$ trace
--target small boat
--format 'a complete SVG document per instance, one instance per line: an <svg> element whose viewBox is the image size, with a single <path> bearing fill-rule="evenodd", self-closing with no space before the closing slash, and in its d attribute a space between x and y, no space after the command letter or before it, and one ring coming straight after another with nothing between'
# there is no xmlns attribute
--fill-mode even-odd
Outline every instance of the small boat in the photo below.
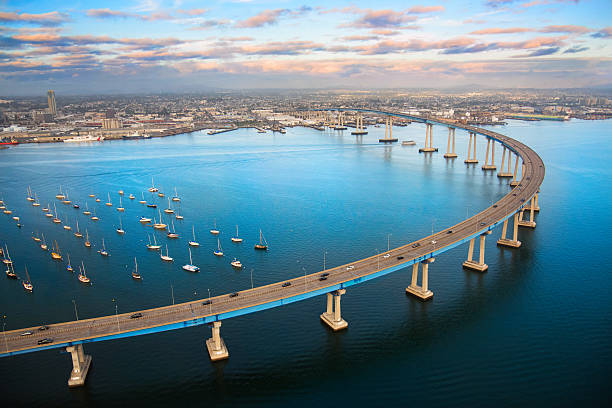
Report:
<svg viewBox="0 0 612 408"><path fill-rule="evenodd" d="M83 236L83 235L79 230L78 219L76 223L76 227L77 231L74 234L74 236L78 238L82 238Z"/></svg>
<svg viewBox="0 0 612 408"><path fill-rule="evenodd" d="M62 227L66 230L71 230L71 227L69 225L65 225Z"/></svg>
<svg viewBox="0 0 612 408"><path fill-rule="evenodd" d="M35 193L35 199L33 203L32 201L32 206L39 207L40 205L37 195Z"/></svg>
<svg viewBox="0 0 612 408"><path fill-rule="evenodd" d="M152 221L151 218L146 217L142 216L141 217L139 221L139 222L144 224L149 223Z"/></svg>
<svg viewBox="0 0 612 408"><path fill-rule="evenodd" d="M196 241L195 236L195 226L192 226L193 237L193 241L189 241L189 246L198 247L199 247L200 244Z"/></svg>
<svg viewBox="0 0 612 408"><path fill-rule="evenodd" d="M5 210L6 208L6 206L2 205L0 206L0 210Z"/></svg>
<svg viewBox="0 0 612 408"><path fill-rule="evenodd" d="M172 239L176 239L179 238L179 234L176 233L174 228L173 221L172 222L172 231L169 230L167 233L167 237Z"/></svg>
<svg viewBox="0 0 612 408"><path fill-rule="evenodd" d="M136 256L135 259L135 267L132 271L132 275L133 279L140 280L141 280L141 275L139 274L137 265Z"/></svg>
<svg viewBox="0 0 612 408"><path fill-rule="evenodd" d="M26 280L23 280L22 283L24 289L30 292L34 291L33 290L33 286L31 282L27 268L27 265L25 268L26 278Z"/></svg>
<svg viewBox="0 0 612 408"><path fill-rule="evenodd" d="M193 266L192 259L190 248L188 248L189 250L189 264L184 265L183 264L182 269L190 272L199 272L200 268L194 265Z"/></svg>
<svg viewBox="0 0 612 408"><path fill-rule="evenodd" d="M32 235L32 239L36 242L41 242L41 238L38 237L38 232L36 236Z"/></svg>
<svg viewBox="0 0 612 408"><path fill-rule="evenodd" d="M147 249L152 250L158 250L160 249L160 245L158 245L156 241L155 234L153 234L154 242L154 244L151 244L150 236L148 234L149 242L147 245Z"/></svg>
<svg viewBox="0 0 612 408"><path fill-rule="evenodd" d="M62 191L61 184L60 187L60 194L59 192L56 196L56 199L62 200L65 199L65 196L63 192Z"/></svg>
<svg viewBox="0 0 612 408"><path fill-rule="evenodd" d="M125 232L122 227L122 221L120 216L120 227L116 229L116 231L117 233L122 235L126 233Z"/></svg>
<svg viewBox="0 0 612 408"><path fill-rule="evenodd" d="M162 197L162 198L166 195L162 192L158 192L158 197Z"/></svg>
<svg viewBox="0 0 612 408"><path fill-rule="evenodd" d="M144 204L146 204L146 200L144 198L144 194L142 191L142 200L139 201L139 203Z"/></svg>
<svg viewBox="0 0 612 408"><path fill-rule="evenodd" d="M54 241L54 248L52 248L51 256L53 260L62 260L62 258L57 241Z"/></svg>
<svg viewBox="0 0 612 408"><path fill-rule="evenodd" d="M6 208L3 212L8 215L12 214L12 211L7 209Z"/></svg>
<svg viewBox="0 0 612 408"><path fill-rule="evenodd" d="M218 247L217 250L214 251L214 255L219 257L223 256L223 252L221 247L219 239L217 239L218 243Z"/></svg>
<svg viewBox="0 0 612 408"><path fill-rule="evenodd" d="M170 198L168 198L168 208L164 210L164 213L169 214L175 213L174 212L174 211L170 206Z"/></svg>
<svg viewBox="0 0 612 408"><path fill-rule="evenodd" d="M242 268L243 265L242 265L240 261L235 258L234 259L231 263L231 266L238 269Z"/></svg>
<svg viewBox="0 0 612 408"><path fill-rule="evenodd" d="M79 209L80 208L79 204L75 204L77 203L73 204L73 208L75 209Z"/></svg>
<svg viewBox="0 0 612 408"><path fill-rule="evenodd" d="M47 246L44 236L44 232L42 235L42 244L40 246L42 250L46 251L48 250L48 246Z"/></svg>
<svg viewBox="0 0 612 408"><path fill-rule="evenodd" d="M42 211L47 213L48 212L50 211L50 206L48 203L47 207L43 207L42 210Z"/></svg>
<svg viewBox="0 0 612 408"><path fill-rule="evenodd" d="M55 214L53 220L54 223L59 223L57 224L61 223L61 221L58 217L57 215L57 211L55 203L54 204L54 212Z"/></svg>
<svg viewBox="0 0 612 408"><path fill-rule="evenodd" d="M94 208L94 213L91 217L91 220L93 221L97 221L99 220L99 216L98 218L95 210Z"/></svg>
<svg viewBox="0 0 612 408"><path fill-rule="evenodd" d="M157 192L158 190L159 189L154 186L153 177L152 180L152 186L147 190L150 192Z"/></svg>
<svg viewBox="0 0 612 408"><path fill-rule="evenodd" d="M101 256L105 256L105 257L109 256L109 254L107 250L106 252L104 237L102 240L102 244L103 248L99 251L97 252L99 252Z"/></svg>
<svg viewBox="0 0 612 408"><path fill-rule="evenodd" d="M159 222L155 222L155 218L154 221L153 228L159 230L165 230L167 227L167 225L161 222L161 212L159 212Z"/></svg>
<svg viewBox="0 0 612 408"><path fill-rule="evenodd" d="M71 203L71 201L68 197L68 196L67 192L66 195L64 199L62 201L63 204L67 204L66 205Z"/></svg>
<svg viewBox="0 0 612 408"><path fill-rule="evenodd" d="M183 220L185 218L181 215L179 215L178 211L175 215L175 218L179 220Z"/></svg>
<svg viewBox="0 0 612 408"><path fill-rule="evenodd" d="M175 186L175 194L172 198L172 202L173 201L177 202L181 200L180 199L178 196L177 191Z"/></svg>
<svg viewBox="0 0 612 408"><path fill-rule="evenodd" d="M126 209L122 206L122 202L121 197L120 195L120 203L118 208L117 206L117 211L122 212L126 211L124 210Z"/></svg>
<svg viewBox="0 0 612 408"><path fill-rule="evenodd" d="M260 238L259 239L259 243L255 244L254 249L257 250L266 250L268 249L268 245L266 240L262 233L261 228L260 231L260 235L259 233Z"/></svg>
<svg viewBox="0 0 612 408"><path fill-rule="evenodd" d="M34 201L34 197L33 199L32 194L30 186L28 186L27 191L27 195L26 200L31 202Z"/></svg>
<svg viewBox="0 0 612 408"><path fill-rule="evenodd" d="M95 194L89 194L89 197L94 198L95 196Z"/></svg>
<svg viewBox="0 0 612 408"><path fill-rule="evenodd" d="M88 284L90 284L90 278L87 277L86 274L85 268L83 263L82 262L82 267L79 267L79 271L78 280L83 283Z"/></svg>
<svg viewBox="0 0 612 408"><path fill-rule="evenodd" d="M82 213L85 215L91 215L91 210L90 212L88 208L88 204L86 201L86 208L84 212Z"/></svg>
<svg viewBox="0 0 612 408"><path fill-rule="evenodd" d="M239 243L243 241L243 239L239 237L238 230L238 225L236 225L236 237L232 237L231 240L232 242Z"/></svg>
<svg viewBox="0 0 612 408"><path fill-rule="evenodd" d="M16 221L19 221L20 219L21 218L17 216L13 216L12 219Z"/></svg>
<svg viewBox="0 0 612 408"><path fill-rule="evenodd" d="M91 246L91 244L89 240L87 228L86 230L86 239L84 243L85 247L90 248Z"/></svg>
<svg viewBox="0 0 612 408"><path fill-rule="evenodd" d="M15 272L12 264L9 264L5 272L8 278L15 279L17 279L18 278Z"/></svg>
<svg viewBox="0 0 612 408"><path fill-rule="evenodd" d="M67 264L66 269L67 271L72 273L73 271L73 269L70 262L69 254L67 254Z"/></svg>
<svg viewBox="0 0 612 408"><path fill-rule="evenodd" d="M51 212L47 212L45 215L46 217L51 218L53 217L53 214Z"/></svg>
<svg viewBox="0 0 612 408"><path fill-rule="evenodd" d="M109 192L108 195L108 202L105 203L106 206L111 206L113 205L111 201L110 194Z"/></svg>
<svg viewBox="0 0 612 408"><path fill-rule="evenodd" d="M10 255L8 251L8 247L9 246L5 245L5 252L4 250L5 256L3 260L3 263L7 265L12 265L12 260L10 259Z"/></svg>
<svg viewBox="0 0 612 408"><path fill-rule="evenodd" d="M220 231L217 228L216 224L216 220L215 218L214 224L214 228L210 230L210 233L213 235L219 235Z"/></svg>
<svg viewBox="0 0 612 408"><path fill-rule="evenodd" d="M147 207L150 208L157 208L157 205L155 204L147 204Z"/></svg>
<svg viewBox="0 0 612 408"><path fill-rule="evenodd" d="M124 196L124 191L123 190L119 190L118 193L118 194L122 196L123 194Z"/></svg>
<svg viewBox="0 0 612 408"><path fill-rule="evenodd" d="M101 202L101 199L100 198L96 198L95 201L97 202Z"/></svg>
<svg viewBox="0 0 612 408"><path fill-rule="evenodd" d="M404 146L416 145L416 142L413 140L408 140L406 141L402 141L401 145Z"/></svg>
<svg viewBox="0 0 612 408"><path fill-rule="evenodd" d="M130 194L128 198L131 200L134 200L135 198L136 197L132 194Z"/></svg>
<svg viewBox="0 0 612 408"><path fill-rule="evenodd" d="M160 257L162 261L171 262L173 261L173 258L171 257L169 257L168 248L166 244L166 255L163 255L163 251L160 252Z"/></svg>

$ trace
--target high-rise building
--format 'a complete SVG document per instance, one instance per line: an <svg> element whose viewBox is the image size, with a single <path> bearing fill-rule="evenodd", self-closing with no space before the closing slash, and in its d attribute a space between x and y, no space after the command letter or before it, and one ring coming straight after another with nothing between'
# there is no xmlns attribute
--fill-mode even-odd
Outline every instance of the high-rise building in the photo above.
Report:
<svg viewBox="0 0 612 408"><path fill-rule="evenodd" d="M48 96L48 100L49 112L52 116L56 116L57 113L56 108L55 94L53 90L49 90L47 94Z"/></svg>

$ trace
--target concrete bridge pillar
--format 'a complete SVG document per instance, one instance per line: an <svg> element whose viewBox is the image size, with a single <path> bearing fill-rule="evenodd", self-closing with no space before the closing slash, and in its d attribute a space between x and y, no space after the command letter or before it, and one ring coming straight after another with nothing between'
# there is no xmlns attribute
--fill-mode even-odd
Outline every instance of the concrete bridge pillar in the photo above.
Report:
<svg viewBox="0 0 612 408"><path fill-rule="evenodd" d="M534 197L535 197L535 199L533 211L538 212L540 211L540 208L538 204L538 199L539 193L536 193Z"/></svg>
<svg viewBox="0 0 612 408"><path fill-rule="evenodd" d="M492 171L496 170L495 159L495 140L488 138L487 143L487 147L485 159L485 163L482 167L482 170L486 171L488 170L492 170ZM491 163L490 165L488 161L489 157L489 148L491 144Z"/></svg>
<svg viewBox="0 0 612 408"><path fill-rule="evenodd" d="M227 359L229 355L227 348L220 334L221 321L214 321L211 326L212 330L212 337L206 340L206 345L211 361L217 361Z"/></svg>
<svg viewBox="0 0 612 408"><path fill-rule="evenodd" d="M368 133L368 132L364 130L363 123L363 119L362 115L358 115L356 118L356 130L351 134L356 135L364 135Z"/></svg>
<svg viewBox="0 0 612 408"><path fill-rule="evenodd" d="M519 162L519 155L516 155L515 163L514 168L513 179L510 183L511 188L512 187L515 187L519 185L520 183L517 179L518 166Z"/></svg>
<svg viewBox="0 0 612 408"><path fill-rule="evenodd" d="M535 202L536 196L534 195L530 201L530 205L529 207L530 217L529 221L523 219L526 208L521 209L518 225L524 227L535 228L536 224L534 220Z"/></svg>
<svg viewBox="0 0 612 408"><path fill-rule="evenodd" d="M380 143L391 143L399 141L397 140L399 139L393 137L392 132L392 117L387 115L386 120L385 133L385 137L379 140Z"/></svg>
<svg viewBox="0 0 612 408"><path fill-rule="evenodd" d="M491 231L488 231L480 235L480 239L479 258L478 262L474 261L473 258L474 242L475 238L471 239L469 244L468 255L467 260L461 265L465 268L481 272L485 272L488 268L488 265L484 263L485 249L485 237L491 233Z"/></svg>
<svg viewBox="0 0 612 408"><path fill-rule="evenodd" d="M410 285L406 289L406 293L410 295L414 296L424 301L431 299L433 296L433 292L428 289L428 268L429 264L434 262L436 258L431 258L421 261L422 267L422 282L420 288L418 285L418 273L419 263L413 264L412 280Z"/></svg>
<svg viewBox="0 0 612 408"><path fill-rule="evenodd" d="M504 148L502 158L502 163L500 167L500 172L497 173L497 177L502 178L513 177L513 175L511 171L511 157L512 151L504 146ZM504 165L505 161L506 151L508 152L508 167L506 172L504 172Z"/></svg>
<svg viewBox="0 0 612 408"><path fill-rule="evenodd" d="M433 145L433 125L431 124L426 124L426 137L425 144L424 148L420 148L418 152L434 152L438 151L438 148L434 148Z"/></svg>
<svg viewBox="0 0 612 408"><path fill-rule="evenodd" d="M476 158L476 134L471 132L469 134L468 155L467 159L463 161L465 162L463 163L470 164L476 164L479 162ZM471 158L472 144L473 142L473 155Z"/></svg>
<svg viewBox="0 0 612 408"><path fill-rule="evenodd" d="M513 215L513 235L512 239L507 239L506 236L508 224L508 219L504 220L504 222L502 230L502 234L501 238L497 242L497 246L504 246L513 248L517 248L521 246L521 242L518 239L518 226L519 214L518 212Z"/></svg>
<svg viewBox="0 0 612 408"><path fill-rule="evenodd" d="M333 292L327 294L327 307L326 312L320 315L321 320L326 324L334 331L338 331L344 329L348 327L348 323L341 317L341 305L340 307L341 296L346 293L346 289L340 289Z"/></svg>
<svg viewBox="0 0 612 408"><path fill-rule="evenodd" d="M447 151L444 155L445 158L455 158L458 156L455 152L455 128L449 128L451 127L448 128L449 132L447 146ZM452 153L451 150L451 136L452 138Z"/></svg>
<svg viewBox="0 0 612 408"><path fill-rule="evenodd" d="M70 375L68 382L69 387L83 386L86 380L86 377L92 361L92 356L84 354L83 345L79 344L80 345L66 347L66 351L70 353L72 358L73 368Z"/></svg>

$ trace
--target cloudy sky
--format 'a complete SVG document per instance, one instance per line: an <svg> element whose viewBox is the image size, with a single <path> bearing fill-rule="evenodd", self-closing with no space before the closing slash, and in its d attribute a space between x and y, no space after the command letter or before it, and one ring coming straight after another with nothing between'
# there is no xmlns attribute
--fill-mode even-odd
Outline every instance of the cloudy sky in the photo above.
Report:
<svg viewBox="0 0 612 408"><path fill-rule="evenodd" d="M196 91L214 88L338 88L449 87L475 85L497 87L585 87L612 84L612 0L440 0L432 2L390 1L335 1L309 2L244 0L224 1L163 0L76 1L0 0L0 95L39 94L50 88L62 93L104 93L125 92Z"/></svg>

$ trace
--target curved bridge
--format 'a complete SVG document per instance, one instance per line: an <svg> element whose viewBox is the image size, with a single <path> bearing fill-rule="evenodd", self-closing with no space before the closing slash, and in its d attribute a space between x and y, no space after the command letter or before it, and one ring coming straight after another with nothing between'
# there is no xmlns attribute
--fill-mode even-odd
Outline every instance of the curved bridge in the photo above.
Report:
<svg viewBox="0 0 612 408"><path fill-rule="evenodd" d="M208 351L213 361L228 357L228 351L219 333L222 320L284 305L327 293L327 308L320 318L334 330L341 330L349 325L340 316L340 298L347 288L392 272L412 266L412 282L405 291L426 301L434 295L428 288L428 267L437 255L466 242L470 242L468 259L463 267L478 270L487 270L484 261L484 238L498 225L503 224L503 232L498 244L513 247L521 246L517 236L517 226L535 227L533 213L537 205L537 194L545 174L544 164L539 156L526 145L496 132L436 119L378 110L348 108L320 109L317 114L327 111L367 113L402 118L427 125L426 145L423 151L427 151L427 139L431 149L432 144L430 128L435 125L449 128L449 147L452 132L454 146L454 130L458 129L470 132L470 146L472 136L481 135L494 144L498 143L516 155L515 176L519 156L523 163L522 180L516 181L513 189L496 203L470 218L434 234L374 256L305 276L238 292L237 296L223 295L195 301L140 311L142 317L130 318L134 312L54 324L42 332L36 327L7 331L0 341L0 357L64 347L72 354L73 368L69 382L70 387L84 384L92 357L84 354L82 344L141 335L205 324L212 325L212 338L207 340ZM480 257L478 261L471 260L475 238L480 238ZM514 236L510 239L505 238L510 216L514 218ZM523 211L530 209L530 221L522 221ZM417 285L419 264L422 264L421 286ZM42 338L51 338L54 342L47 344L37 344ZM327 274L327 279L321 280L322 273ZM31 335L21 335L30 330Z"/></svg>

